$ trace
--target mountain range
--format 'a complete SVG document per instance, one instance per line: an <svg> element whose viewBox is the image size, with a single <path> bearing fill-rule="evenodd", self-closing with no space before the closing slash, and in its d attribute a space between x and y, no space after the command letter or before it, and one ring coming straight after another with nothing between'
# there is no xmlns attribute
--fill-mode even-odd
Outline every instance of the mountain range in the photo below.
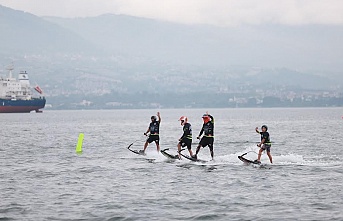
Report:
<svg viewBox="0 0 343 221"><path fill-rule="evenodd" d="M241 65L271 67L284 67L294 69L339 71L343 69L343 64L340 59L343 55L343 45L340 41L343 37L343 26L315 25L292 26L278 25L243 25L235 27L220 27L204 25L187 25L130 16L107 14L96 17L74 18L39 17L23 12L0 6L1 18L0 22L2 33L0 37L2 48L2 52L7 54L24 52L29 53L83 53L91 55L110 55L139 56L175 64L223 66L232 65Z"/></svg>
<svg viewBox="0 0 343 221"><path fill-rule="evenodd" d="M221 27L205 25L188 25L124 15L107 14L95 17L75 18L39 17L29 13L8 8L0 5L0 64L4 67L13 62L16 68L28 70L33 78L45 87L50 96L64 96L79 92L87 94L125 93L151 91L155 93L174 92L220 91L224 88L238 89L245 85L282 85L312 89L319 89L335 87L342 87L343 53L343 26L335 25L304 25L300 26L272 25L245 25L230 27Z"/></svg>
<svg viewBox="0 0 343 221"><path fill-rule="evenodd" d="M343 26L335 26L313 25L301 26L267 25L250 26L246 25L235 27L221 27L202 25L186 25L122 15L114 15L109 14L91 18L75 18L71 19L51 18L46 19L76 33L101 48L107 49L110 53L118 53L150 57L181 64L222 66L233 65L242 65L272 67L283 67L308 70L342 70L343 65L339 58L343 56L343 45L340 40L343 36Z"/></svg>

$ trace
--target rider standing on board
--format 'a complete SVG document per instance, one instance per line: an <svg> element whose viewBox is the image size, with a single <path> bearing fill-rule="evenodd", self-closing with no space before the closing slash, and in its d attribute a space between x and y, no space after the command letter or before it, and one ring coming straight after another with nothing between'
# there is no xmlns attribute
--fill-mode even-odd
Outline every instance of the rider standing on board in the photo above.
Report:
<svg viewBox="0 0 343 221"><path fill-rule="evenodd" d="M181 124L182 127L183 125L183 134L179 140L179 142L177 146L178 148L179 158L181 158L180 154L181 148L187 146L187 148L191 157L193 156L192 149L191 151L192 139L192 129L191 125L188 121L187 117L183 116L181 116L179 120Z"/></svg>
<svg viewBox="0 0 343 221"><path fill-rule="evenodd" d="M151 116L151 122L147 130L147 131L143 134L147 136L149 132L150 132L149 136L144 145L144 150L140 150L140 153L144 154L146 149L148 145L154 141L156 141L155 142L157 149L158 153L160 151L159 140L159 129L161 121L160 113L158 111L157 113L158 121L156 117L157 116Z"/></svg>
<svg viewBox="0 0 343 221"><path fill-rule="evenodd" d="M213 150L214 136L214 117L207 113L205 114L204 114L202 118L204 123L197 139L200 139L201 136L204 132L204 136L201 139L199 145L198 145L196 150L196 154L192 156L193 158L197 159L197 155L199 152L201 147L205 147L207 146L209 147L212 159L213 161L214 154Z"/></svg>
<svg viewBox="0 0 343 221"><path fill-rule="evenodd" d="M256 146L260 147L260 149L258 155L258 159L254 161L257 163L261 163L260 160L261 156L263 151L266 150L267 152L268 158L269 156L270 163L272 163L272 157L270 151L271 146L270 137L269 133L267 132L268 128L266 125L261 126L262 132L259 131L257 126L255 129L255 131L261 135L261 142Z"/></svg>

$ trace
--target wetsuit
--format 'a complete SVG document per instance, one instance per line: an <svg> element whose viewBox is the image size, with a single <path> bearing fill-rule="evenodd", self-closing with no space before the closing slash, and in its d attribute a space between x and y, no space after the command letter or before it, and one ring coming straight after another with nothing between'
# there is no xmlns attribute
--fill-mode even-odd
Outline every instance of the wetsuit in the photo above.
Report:
<svg viewBox="0 0 343 221"><path fill-rule="evenodd" d="M209 116L211 120L208 122L203 124L203 126L199 134L199 138L204 132L204 136L201 138L200 143L200 144L202 147L209 146L210 151L213 152L214 133L214 119L211 115L207 115Z"/></svg>
<svg viewBox="0 0 343 221"><path fill-rule="evenodd" d="M185 123L183 127L183 132L184 132L181 138L180 137L180 141L179 144L183 147L187 146L188 151L189 150L191 149L192 139L192 128L190 123Z"/></svg>
<svg viewBox="0 0 343 221"><path fill-rule="evenodd" d="M160 122L158 121L154 121L150 123L149 128L150 134L147 140L148 143L150 143L154 141L157 143L159 143L159 128Z"/></svg>
<svg viewBox="0 0 343 221"><path fill-rule="evenodd" d="M271 143L270 140L270 136L268 132L259 132L259 133L261 136L261 142L264 138L265 142L264 140L263 146L260 147L264 150L267 150L267 152L270 152Z"/></svg>

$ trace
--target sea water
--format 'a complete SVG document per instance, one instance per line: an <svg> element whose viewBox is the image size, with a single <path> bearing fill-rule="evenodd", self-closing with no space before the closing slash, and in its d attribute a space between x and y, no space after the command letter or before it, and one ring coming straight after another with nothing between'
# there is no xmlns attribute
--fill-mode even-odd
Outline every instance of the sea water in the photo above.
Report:
<svg viewBox="0 0 343 221"><path fill-rule="evenodd" d="M202 109L134 110L48 111L40 114L1 114L0 179L0 220L343 220L343 162L342 136L343 128L343 110L338 108L321 108L283 109ZM157 153L155 144L149 144L146 156L140 156L128 151L127 146L133 142L132 149L142 149L146 138L143 134L149 125L151 115L156 115L157 110L161 113L162 121L160 127L161 149L169 148L169 153L176 154L176 145L183 131L178 120L181 115L187 116L193 128L193 151L198 143L197 137L202 125L202 115L207 111L215 117L215 125L214 160L206 163L191 162L185 159L179 160L171 160ZM261 138L255 131L255 126L268 125L272 143L271 153L274 161L271 166L265 153L261 159L265 167L244 164L236 157L249 151L246 157L253 160L257 158L257 144ZM75 150L80 132L84 133L83 154L76 154ZM201 148L198 158L210 160L209 148Z"/></svg>

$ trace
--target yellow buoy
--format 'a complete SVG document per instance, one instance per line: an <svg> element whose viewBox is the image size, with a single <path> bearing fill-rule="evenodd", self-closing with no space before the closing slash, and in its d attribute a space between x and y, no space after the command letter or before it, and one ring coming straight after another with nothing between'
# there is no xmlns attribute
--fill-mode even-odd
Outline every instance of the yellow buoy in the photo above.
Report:
<svg viewBox="0 0 343 221"><path fill-rule="evenodd" d="M77 154L81 154L82 152L82 146L84 135L83 133L80 133L78 138L78 142L76 148L76 152Z"/></svg>

